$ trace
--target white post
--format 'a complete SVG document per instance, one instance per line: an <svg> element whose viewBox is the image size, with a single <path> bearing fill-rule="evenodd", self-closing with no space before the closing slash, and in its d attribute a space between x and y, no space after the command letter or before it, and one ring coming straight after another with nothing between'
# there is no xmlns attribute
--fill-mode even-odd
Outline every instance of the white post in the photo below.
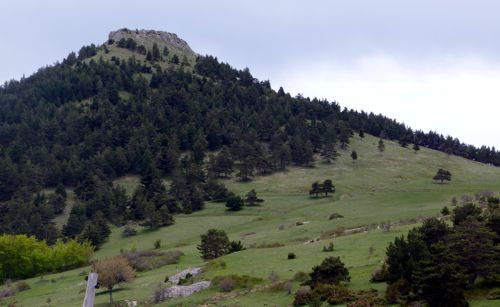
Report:
<svg viewBox="0 0 500 307"><path fill-rule="evenodd" d="M93 307L94 305L94 301L96 289L97 282L98 278L98 274L97 273L93 273L91 272L88 277L86 291L85 296L82 307Z"/></svg>

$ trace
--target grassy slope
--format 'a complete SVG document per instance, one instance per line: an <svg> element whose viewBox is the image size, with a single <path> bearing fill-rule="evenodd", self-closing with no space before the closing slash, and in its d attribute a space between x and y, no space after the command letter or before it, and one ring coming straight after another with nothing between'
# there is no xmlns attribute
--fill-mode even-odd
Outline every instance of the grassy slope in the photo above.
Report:
<svg viewBox="0 0 500 307"><path fill-rule="evenodd" d="M120 229L114 229L109 241L95 254L95 259L119 254L120 249L151 249L156 239L162 239L162 249L180 249L185 253L180 263L139 274L136 280L115 293L115 299L144 300L151 296L154 288L166 276L186 267L203 265L196 249L200 234L211 228L224 229L232 239L241 240L246 245L278 242L286 246L275 248L255 248L223 257L219 260L226 263L225 270L216 265L209 267L204 277L209 278L224 274L248 274L266 279L273 270L283 279L290 278L298 271L307 271L328 255L340 256L349 268L352 278L350 287L357 289L371 287L383 289L385 284L372 284L368 282L370 274L383 258L386 245L396 236L406 232L415 225L393 227L389 233L376 230L305 244L307 240L318 237L340 227L350 228L389 221L395 222L426 216L437 215L442 207L449 204L452 197L487 190L499 192L500 169L452 156L448 157L440 152L424 149L416 154L391 142L386 142L386 151L383 155L377 152L377 139L368 135L365 139L354 138L350 147L358 152L359 160L353 163L347 150L334 164L329 165L318 162L314 168L293 168L286 172L258 178L249 183L240 183L230 179L225 182L229 189L241 195L254 188L265 201L260 207L247 208L237 213L227 214L223 204L209 203L203 211L190 215L176 216L176 224L153 232L145 231L134 237L123 239L120 235ZM31 290L17 294L15 300L26 306L43 306L50 296L52 306L78 306L82 302L84 285L80 273L89 269L79 269L44 277L55 282L36 283L40 278L28 280ZM268 302L284 307L292 302L292 297L283 293L272 293L263 291L232 297L219 298L218 304L246 306L261 306ZM311 199L306 195L312 181L333 178L338 192L331 198ZM196 305L215 295L220 296L213 288L186 298L163 304L170 306L175 303L184 306ZM440 166L453 172L452 184L435 184L430 180ZM118 181L131 190L138 179L131 176ZM325 254L320 250L332 240L335 244L335 252ZM329 213L341 213L346 218L328 221ZM496 301L476 301L472 305L495 306ZM104 304L107 300L107 295L97 295L97 303ZM297 260L285 260L288 252L296 252ZM15 299L0 301L1 306ZM296 226L297 221L307 222L301 226ZM298 283L294 283L294 290L298 288Z"/></svg>

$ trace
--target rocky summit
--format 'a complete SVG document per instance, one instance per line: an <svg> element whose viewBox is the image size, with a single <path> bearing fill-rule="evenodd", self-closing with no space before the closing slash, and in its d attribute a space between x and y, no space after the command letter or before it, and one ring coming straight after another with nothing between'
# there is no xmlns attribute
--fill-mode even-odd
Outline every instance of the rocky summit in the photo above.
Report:
<svg viewBox="0 0 500 307"><path fill-rule="evenodd" d="M116 31L112 31L109 33L108 40L117 41L124 39L130 38L134 39L137 43L141 44L145 44L149 41L156 40L166 43L170 45L189 52L194 53L186 41L180 38L174 33L164 31L150 30L141 29L131 30L127 28L123 28Z"/></svg>

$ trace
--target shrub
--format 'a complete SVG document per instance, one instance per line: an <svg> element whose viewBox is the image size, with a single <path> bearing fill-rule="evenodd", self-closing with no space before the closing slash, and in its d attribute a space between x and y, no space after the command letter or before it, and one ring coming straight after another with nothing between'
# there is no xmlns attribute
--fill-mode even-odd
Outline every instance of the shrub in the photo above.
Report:
<svg viewBox="0 0 500 307"><path fill-rule="evenodd" d="M232 253L244 250L245 249L242 244L241 241L231 241L229 247L229 253Z"/></svg>
<svg viewBox="0 0 500 307"><path fill-rule="evenodd" d="M327 301L333 305L338 304L342 304L350 300L350 292L345 286L339 285L322 284L318 284L313 290L313 297L318 297L322 301Z"/></svg>
<svg viewBox="0 0 500 307"><path fill-rule="evenodd" d="M242 198L238 196L230 196L226 201L226 206L228 211L237 211L241 210L244 204L244 202Z"/></svg>
<svg viewBox="0 0 500 307"><path fill-rule="evenodd" d="M228 292L232 291L235 287L236 282L232 278L228 277L225 277L220 281L219 286L220 291L224 292Z"/></svg>
<svg viewBox="0 0 500 307"><path fill-rule="evenodd" d="M180 251L176 250L174 251L160 252L156 251L128 252L124 253L123 255L134 269L138 271L144 271L153 269L161 267L166 265L178 263L179 259L184 254Z"/></svg>
<svg viewBox="0 0 500 307"><path fill-rule="evenodd" d="M441 209L441 214L444 216L448 216L450 213L450 211L447 206L444 206L442 210Z"/></svg>
<svg viewBox="0 0 500 307"><path fill-rule="evenodd" d="M371 277L370 281L376 283L378 282L382 282L386 281L387 271L387 267L385 263L382 266L382 267L375 269L372 274Z"/></svg>
<svg viewBox="0 0 500 307"><path fill-rule="evenodd" d="M333 213L329 215L329 220L337 219L339 218L343 218L344 216L338 213Z"/></svg>
<svg viewBox="0 0 500 307"><path fill-rule="evenodd" d="M227 284L231 283L225 280L229 279L234 283L233 289L238 288L250 288L255 285L261 283L263 280L259 278L254 277L246 275L239 276L241 275L231 274L233 275L217 276L212 279L212 284L216 287L218 287L222 291L221 287L222 282L223 282Z"/></svg>
<svg viewBox="0 0 500 307"><path fill-rule="evenodd" d="M13 296L15 295L17 291L16 288L12 287L6 287L5 289L1 290L0 291L0 299L8 297Z"/></svg>
<svg viewBox="0 0 500 307"><path fill-rule="evenodd" d="M296 306L303 306L308 304L310 300L311 296L311 291L309 288L305 287L301 287L296 293L294 298L293 305Z"/></svg>
<svg viewBox="0 0 500 307"><path fill-rule="evenodd" d="M288 258L289 260L296 259L296 255L292 252L291 252L289 253L288 254Z"/></svg>
<svg viewBox="0 0 500 307"><path fill-rule="evenodd" d="M408 293L409 291L409 285L407 281L403 279L400 279L395 282L391 284L388 285L386 289L385 297L388 304L397 304L401 296Z"/></svg>
<svg viewBox="0 0 500 307"><path fill-rule="evenodd" d="M18 290L20 292L28 290L31 288L28 283L24 281L21 281L16 284L17 291Z"/></svg>
<svg viewBox="0 0 500 307"><path fill-rule="evenodd" d="M263 243L255 247L260 248L272 248L283 247L284 245L284 244L277 242L273 242L275 243Z"/></svg>
<svg viewBox="0 0 500 307"><path fill-rule="evenodd" d="M158 239L156 240L155 240L154 244L154 248L157 249L159 249L161 246L161 241L162 240Z"/></svg>
<svg viewBox="0 0 500 307"><path fill-rule="evenodd" d="M308 278L308 274L302 271L298 271L298 272L294 274L293 279L293 281L300 282L305 282Z"/></svg>
<svg viewBox="0 0 500 307"><path fill-rule="evenodd" d="M280 282L277 282L268 287L268 291L273 292L281 292L285 291L287 294L291 294L292 287L292 283L289 281L284 281Z"/></svg>
<svg viewBox="0 0 500 307"><path fill-rule="evenodd" d="M191 273L187 273L184 278L179 278L178 285L183 285L191 283L193 280L193 275Z"/></svg>
<svg viewBox="0 0 500 307"><path fill-rule="evenodd" d="M319 284L338 284L342 281L350 281L349 272L339 257L329 257L325 259L320 265L313 267L313 271L309 275L310 279L305 283L313 288Z"/></svg>
<svg viewBox="0 0 500 307"><path fill-rule="evenodd" d="M334 246L333 242L330 242L328 246L324 246L323 248L323 252L330 252L334 251Z"/></svg>

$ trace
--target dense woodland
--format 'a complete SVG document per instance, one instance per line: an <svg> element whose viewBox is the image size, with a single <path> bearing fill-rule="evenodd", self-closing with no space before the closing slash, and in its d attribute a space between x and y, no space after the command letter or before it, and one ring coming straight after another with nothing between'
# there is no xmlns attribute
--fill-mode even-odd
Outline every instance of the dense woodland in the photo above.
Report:
<svg viewBox="0 0 500 307"><path fill-rule="evenodd" d="M415 131L385 116L343 109L335 102L288 95L281 87L276 93L268 82L255 79L248 70L237 70L211 56L199 56L192 68L184 60L181 64L176 54L172 58L173 68L163 69L154 63L163 56L168 57L168 50L145 51L143 45L138 52L150 54L147 65L133 57L126 60L116 58L106 61L94 57L100 48L92 45L81 49L78 54L72 53L60 63L41 69L30 77L8 82L0 88L0 232L32 234L53 244L59 236L73 237L82 236L98 247L109 233L108 222L120 225L129 220L136 220L151 228L174 224L174 213L189 213L203 208L203 202L210 200L225 200L231 193L215 179L234 175L245 181L256 175L284 170L288 165L311 166L315 154L319 153L328 161L335 159L338 150L346 149L354 132L370 134L397 141L403 146L423 146L494 165L500 165L500 152L488 147L476 148L433 132ZM65 208L67 186L73 187L77 201L61 234L54 227L51 220ZM141 175L141 184L130 199L121 187L112 184L112 179L127 174ZM57 188L55 194L47 196L40 192L47 187ZM127 42L118 42L119 47L131 49ZM172 180L168 187L161 180L167 176Z"/></svg>

